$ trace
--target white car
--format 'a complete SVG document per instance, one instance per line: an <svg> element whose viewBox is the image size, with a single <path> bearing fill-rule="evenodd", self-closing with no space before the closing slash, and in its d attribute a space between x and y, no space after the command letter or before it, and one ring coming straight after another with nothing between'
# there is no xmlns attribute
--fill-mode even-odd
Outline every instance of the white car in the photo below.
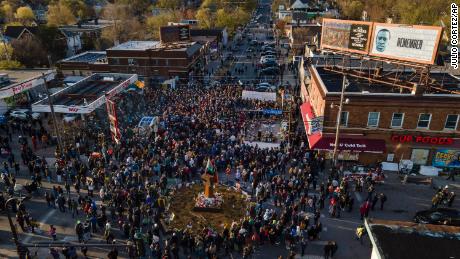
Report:
<svg viewBox="0 0 460 259"><path fill-rule="evenodd" d="M78 115L72 114L65 114L63 117L64 122L68 123L73 121L76 120L77 116Z"/></svg>
<svg viewBox="0 0 460 259"><path fill-rule="evenodd" d="M27 120L29 117L28 113L26 112L28 111L20 110L15 110L11 111L9 115L13 118L14 118L22 120Z"/></svg>

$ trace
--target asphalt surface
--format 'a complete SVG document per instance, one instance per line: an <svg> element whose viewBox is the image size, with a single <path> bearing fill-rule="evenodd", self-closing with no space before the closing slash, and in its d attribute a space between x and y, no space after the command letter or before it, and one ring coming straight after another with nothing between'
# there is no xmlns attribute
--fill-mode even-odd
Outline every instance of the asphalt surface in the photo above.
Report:
<svg viewBox="0 0 460 259"><path fill-rule="evenodd" d="M322 258L325 243L330 240L336 241L338 245L338 250L335 258L348 258L361 259L370 258L371 253L370 242L366 237L363 245L354 239L356 227L363 223L359 214L359 207L365 198L365 193L354 192L355 204L352 212L342 212L340 218L329 218L327 211L327 207L321 211L321 221L323 225L323 230L320 234L320 239L309 243L306 250L306 254L303 258ZM388 173L385 183L376 187L376 192L384 192L388 198L383 211L377 210L370 212L370 217L391 220L411 220L416 211L429 208L435 191L432 187L424 185L402 184L398 175L394 173ZM50 241L51 239L45 232L51 223L57 227L58 240L67 241L75 241L74 225L77 220L82 218L82 214L73 219L69 213L63 213L56 209L48 208L43 197L34 197L25 203L27 208L40 225L40 229L37 234L27 233L20 233L19 237L22 242L33 242ZM246 67L246 71L237 77L243 80L257 79L257 73L252 65L258 60L259 56L250 59L246 58L249 45L247 41L243 41L238 51L231 52L237 59L231 67L233 73L238 69ZM0 214L0 258L16 258L15 248L11 238L10 228L5 214ZM280 255L286 256L289 252L284 245L266 245L255 251L254 258L275 258ZM105 258L108 248L91 248L88 253L90 258ZM42 148L37 151L38 155L46 157L49 163L53 163L53 148ZM437 185L450 184L450 188L456 192L460 191L460 187L457 183L448 182L439 177L434 179ZM37 249L31 248L31 253L38 252L38 258L50 258L47 249ZM293 74L287 70L283 82L288 81L291 85L295 85L296 80ZM270 5L265 5L264 15L261 19L262 23L269 24L269 15ZM24 184L27 180L27 168L22 167L18 182ZM253 36L264 42L271 30L267 29ZM42 194L54 185L59 185L55 182L49 183L43 181ZM100 233L92 238L91 243L103 243ZM279 63L287 63L286 51L284 49L279 59ZM19 158L16 134L13 138L13 149L17 151L15 156ZM218 68L220 61L215 61L209 66ZM126 253L121 249L119 258L126 258ZM219 178L225 183L228 177L222 174ZM270 200L265 206L275 208ZM76 194L72 188L71 197L76 198ZM460 209L459 203L455 202L453 207ZM262 0L262 4L269 4L270 0ZM233 258L240 258L240 255L233 254ZM116 229L115 233L118 237L120 233ZM234 181L231 175L228 181ZM231 51L225 51L224 55L229 53ZM5 159L0 159L1 164ZM87 191L82 191L85 195Z"/></svg>

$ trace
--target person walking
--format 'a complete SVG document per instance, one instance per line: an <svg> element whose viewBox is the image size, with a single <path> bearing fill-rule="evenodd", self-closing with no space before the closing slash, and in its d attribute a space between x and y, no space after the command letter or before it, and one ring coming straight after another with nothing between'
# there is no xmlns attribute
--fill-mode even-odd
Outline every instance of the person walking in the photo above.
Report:
<svg viewBox="0 0 460 259"><path fill-rule="evenodd" d="M365 235L366 231L363 225L360 225L356 230L356 239L359 240L361 245L363 244L363 236Z"/></svg>
<svg viewBox="0 0 460 259"><path fill-rule="evenodd" d="M452 169L448 171L450 172L449 173L448 178L445 179L448 180L453 179L451 180L455 182L455 174L457 172L453 169Z"/></svg>
<svg viewBox="0 0 460 259"><path fill-rule="evenodd" d="M302 237L300 244L301 246L301 256L302 258L305 254L305 252L307 245L307 239L306 237Z"/></svg>
<svg viewBox="0 0 460 259"><path fill-rule="evenodd" d="M385 194L384 193L380 193L379 197L380 203L380 209L383 210L384 206L384 204L387 200L387 198Z"/></svg>
<svg viewBox="0 0 460 259"><path fill-rule="evenodd" d="M49 234L52 238L54 242L55 241L57 240L57 236L56 229L54 226L55 225L50 225Z"/></svg>

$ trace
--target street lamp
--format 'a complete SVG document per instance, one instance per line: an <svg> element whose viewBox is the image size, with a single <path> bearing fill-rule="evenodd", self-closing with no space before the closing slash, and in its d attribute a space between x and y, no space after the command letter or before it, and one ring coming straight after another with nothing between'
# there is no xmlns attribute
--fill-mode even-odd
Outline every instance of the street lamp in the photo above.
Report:
<svg viewBox="0 0 460 259"><path fill-rule="evenodd" d="M343 107L344 104L348 104L350 101L347 97L344 101L344 97L345 89L349 86L349 82L347 79L345 75L343 75L343 80L341 94L340 100L340 104L338 105L334 105L334 103L331 103L331 109L338 106L339 110L338 111L336 125L335 141L333 153L333 163L335 169L337 165L337 151L339 143L339 135L340 127L341 115Z"/></svg>

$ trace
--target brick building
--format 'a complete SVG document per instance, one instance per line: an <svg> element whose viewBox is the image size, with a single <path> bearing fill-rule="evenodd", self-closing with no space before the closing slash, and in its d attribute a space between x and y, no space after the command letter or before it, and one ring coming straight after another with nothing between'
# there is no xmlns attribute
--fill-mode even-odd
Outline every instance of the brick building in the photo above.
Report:
<svg viewBox="0 0 460 259"><path fill-rule="evenodd" d="M460 167L460 128L458 124L460 113L460 96L459 79L446 73L432 72L430 77L433 82L442 82L445 88L444 92L429 91L415 84L413 89L401 88L354 77L347 77L350 84L346 89L344 97L349 99L348 104L344 104L342 114L339 141L339 160L356 160L362 163L371 164L380 161L386 161L397 162L401 159L411 159L415 164L454 167ZM334 146L338 108L342 86L343 75L327 69L321 65L305 65L300 68L302 105L301 110L311 149L323 151L330 159ZM418 78L410 71L400 71L400 75L404 80L416 82Z"/></svg>
<svg viewBox="0 0 460 259"><path fill-rule="evenodd" d="M108 49L101 52L86 52L60 61L58 65L59 70L65 75L88 75L94 72L129 73L135 73L142 77L148 76L155 79L164 80L172 78L177 76L181 79L187 79L195 73L199 73L202 67L203 59L203 45L195 42L186 42L164 43L156 41L129 41Z"/></svg>

